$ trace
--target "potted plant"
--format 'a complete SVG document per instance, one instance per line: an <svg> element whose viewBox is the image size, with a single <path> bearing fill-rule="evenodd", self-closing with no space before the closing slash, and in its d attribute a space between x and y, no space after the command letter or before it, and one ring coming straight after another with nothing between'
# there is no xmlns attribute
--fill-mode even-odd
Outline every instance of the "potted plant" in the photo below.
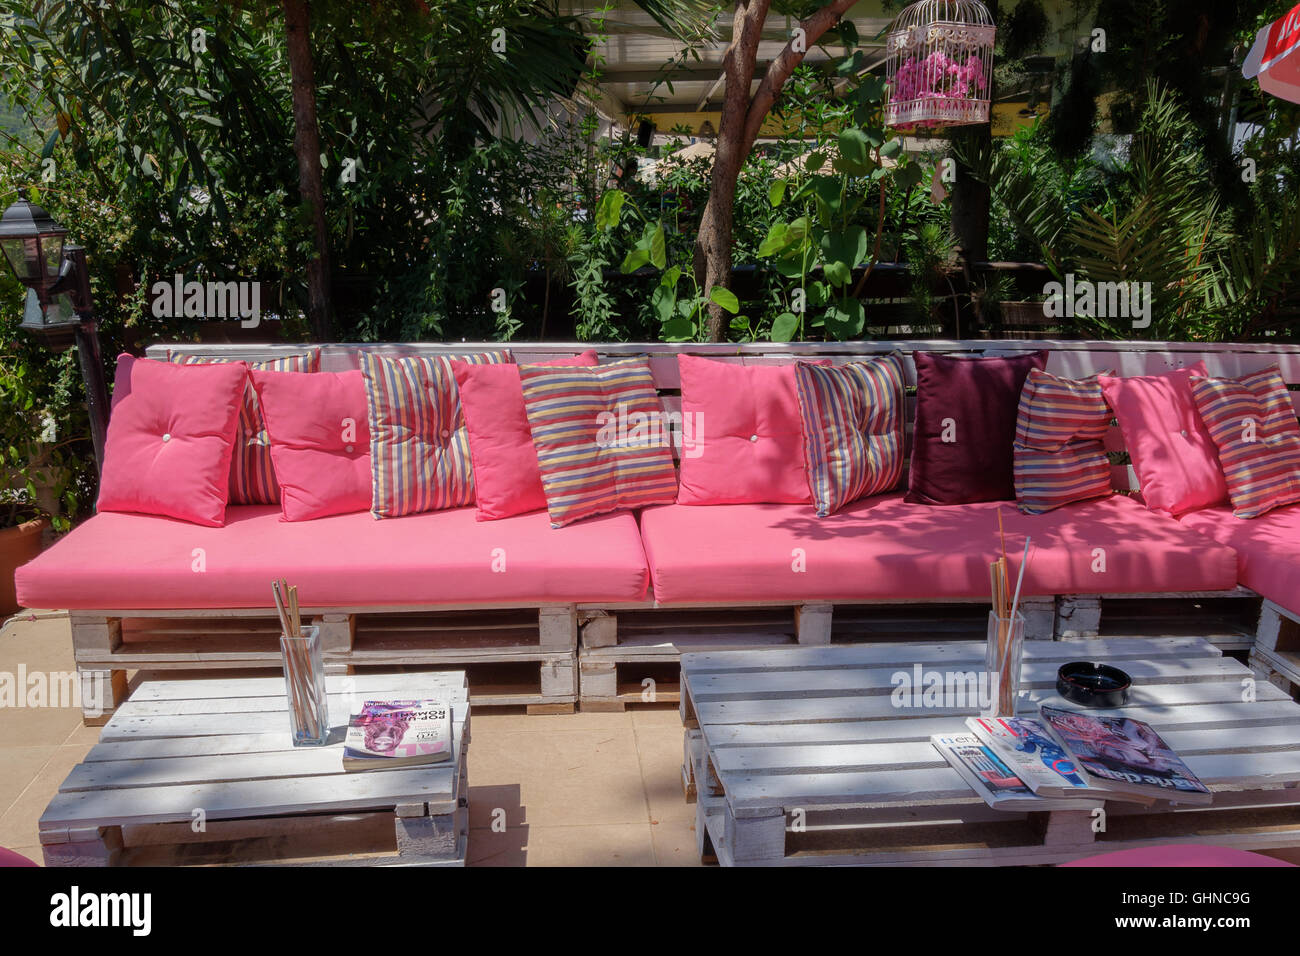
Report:
<svg viewBox="0 0 1300 956"><path fill-rule="evenodd" d="M14 589L14 570L40 552L49 531L61 532L70 527L82 501L91 500L94 477L93 454L88 437L88 425L75 350L49 352L19 329L22 290L10 275L0 276L0 618L17 610Z"/></svg>

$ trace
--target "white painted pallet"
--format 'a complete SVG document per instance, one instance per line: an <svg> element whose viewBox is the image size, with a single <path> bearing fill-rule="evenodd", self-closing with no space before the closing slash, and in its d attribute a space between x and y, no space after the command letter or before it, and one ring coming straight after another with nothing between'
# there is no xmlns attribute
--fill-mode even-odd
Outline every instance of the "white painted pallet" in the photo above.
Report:
<svg viewBox="0 0 1300 956"><path fill-rule="evenodd" d="M1022 710L1032 714L1043 701L1067 705L1054 693L1055 673L1060 664L1076 659L1112 662L1134 676L1132 700L1122 713L1152 723L1216 795L1211 807L1179 807L1162 800L1151 808L1111 801L1103 805L1105 832L1094 833L1092 811L1067 809L1029 814L991 810L929 744L931 734L965 731L964 717L977 713L977 706L926 707L890 700L899 675L982 672L984 643L887 644L687 654L683 656L684 786L697 803L697 839L701 853L726 865L1002 865L1056 863L1111 850L1176 842L1200 842L1254 849L1300 846L1300 705L1207 642L1193 637L1026 643Z"/></svg>
<svg viewBox="0 0 1300 956"><path fill-rule="evenodd" d="M468 668L471 676L471 699L477 706L524 706L537 713L572 713L577 699L576 649L578 636L574 605L510 608L371 608L304 609L304 618L321 629L324 663L330 673L354 672L362 668L433 667ZM71 611L74 657L80 674L103 674L111 692L102 712L85 714L87 724L102 724L127 697L126 670L184 673L281 667L278 620L271 609L183 609L164 611Z"/></svg>
<svg viewBox="0 0 1300 956"><path fill-rule="evenodd" d="M114 865L185 861L253 862L243 854L260 849L286 853L291 836L307 834L326 855L318 859L290 858L294 865L346 863L464 865L467 828L466 754L469 742L470 701L464 672L326 677L331 735L326 746L295 748L291 743L284 680L276 677L145 682L112 717L84 761L71 771L41 817L39 831L47 865ZM342 767L342 743L350 712L365 699L427 698L448 701L453 716L453 757L432 767L348 773ZM322 836L377 817L385 818L393 847L357 851L347 840L333 845Z"/></svg>

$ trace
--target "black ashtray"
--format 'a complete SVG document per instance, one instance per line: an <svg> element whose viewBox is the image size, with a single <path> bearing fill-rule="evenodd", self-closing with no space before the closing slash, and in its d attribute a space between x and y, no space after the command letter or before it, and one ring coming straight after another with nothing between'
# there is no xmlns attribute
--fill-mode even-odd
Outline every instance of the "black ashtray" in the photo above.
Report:
<svg viewBox="0 0 1300 956"><path fill-rule="evenodd" d="M1065 699L1083 706L1097 708L1110 708L1122 706L1127 703L1132 680L1128 674L1112 666L1088 662L1070 662L1059 668L1056 686L1058 693Z"/></svg>

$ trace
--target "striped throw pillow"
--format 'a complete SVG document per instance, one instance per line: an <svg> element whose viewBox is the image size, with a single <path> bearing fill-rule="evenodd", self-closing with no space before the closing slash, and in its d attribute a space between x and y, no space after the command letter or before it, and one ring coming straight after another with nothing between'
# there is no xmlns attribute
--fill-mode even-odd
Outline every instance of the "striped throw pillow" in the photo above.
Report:
<svg viewBox="0 0 1300 956"><path fill-rule="evenodd" d="M1096 375L1082 380L1067 379L1036 369L1030 371L1021 394L1013 453L1013 470L1017 503L1024 514L1042 514L1070 503L1108 496L1112 493L1111 467L1104 446L1104 438L1113 416Z"/></svg>
<svg viewBox="0 0 1300 956"><path fill-rule="evenodd" d="M646 360L627 360L592 367L519 366L520 377L531 434L536 449L551 525L558 528L578 520L611 511L673 502L678 494L668 426Z"/></svg>
<svg viewBox="0 0 1300 956"><path fill-rule="evenodd" d="M359 363L365 380L371 443L372 497L371 513L378 519L473 505L475 494L469 440L450 357L434 356L389 357L362 350ZM508 350L453 357L466 364L494 364L512 361Z"/></svg>
<svg viewBox="0 0 1300 956"><path fill-rule="evenodd" d="M245 388L231 466L229 489L229 504L237 505L279 504L280 492L273 468L270 440L257 394L250 378ZM185 365L245 361L250 370L310 373L318 372L320 367L320 349L311 348L302 353L263 361L229 359L169 352L168 357L170 361Z"/></svg>
<svg viewBox="0 0 1300 956"><path fill-rule="evenodd" d="M893 355L836 366L814 365L801 362L796 365L796 385L801 416L809 485L817 516L827 517L854 500L894 489L901 478L903 458L902 406L904 382L901 358Z"/></svg>
<svg viewBox="0 0 1300 956"><path fill-rule="evenodd" d="M1278 507L1300 501L1300 424L1279 367L1275 366L1235 379L1192 377L1191 388L1198 411L1216 447L1235 515L1240 518L1254 518Z"/></svg>

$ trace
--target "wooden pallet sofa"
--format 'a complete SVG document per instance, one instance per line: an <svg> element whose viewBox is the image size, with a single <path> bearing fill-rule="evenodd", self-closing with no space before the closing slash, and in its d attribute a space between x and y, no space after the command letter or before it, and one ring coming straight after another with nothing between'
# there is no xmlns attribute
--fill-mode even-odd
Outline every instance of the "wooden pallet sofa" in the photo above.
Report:
<svg viewBox="0 0 1300 956"><path fill-rule="evenodd" d="M363 513L284 523L273 507L230 507L224 528L208 528L164 518L105 512L86 521L16 575L19 597L27 607L70 609L77 668L108 682L115 704L124 698L126 670L175 671L264 668L278 665L277 627L267 582L282 575L299 585L307 617L323 628L327 665L333 671L440 666L467 667L474 704L523 704L535 713L622 708L628 701L677 699L677 662L680 651L947 635L969 638L981 632L1000 513L1010 542L1032 535L1036 550L1024 588L1029 636L1046 640L1122 633L1199 634L1231 650L1251 647L1262 594L1281 607L1295 606L1296 553L1282 561L1300 521L1282 512L1268 525L1205 513L1175 522L1122 495L1028 517L1010 503L933 507L905 504L900 491L861 501L824 520L807 505L663 505L551 529L545 512L478 522L471 507L378 521ZM667 412L681 410L677 355L687 353L743 364L773 364L818 357L839 363L898 349L907 367L906 434L910 442L915 387L914 350L996 356L1049 349L1048 371L1079 378L1109 367L1121 375L1156 374L1204 359L1212 375L1238 375L1280 362L1288 382L1300 382L1300 348L1156 343L920 341L882 343L709 345L619 344L599 346L601 361L647 355ZM172 353L261 361L302 352L294 346L171 345L150 347L153 359ZM388 354L464 354L492 347L476 344L365 345ZM520 364L577 354L576 344L530 344L511 349ZM322 371L356 369L359 346L322 345ZM1115 488L1132 489L1132 468L1115 464ZM1112 426L1106 448L1123 453L1121 434Z"/></svg>

